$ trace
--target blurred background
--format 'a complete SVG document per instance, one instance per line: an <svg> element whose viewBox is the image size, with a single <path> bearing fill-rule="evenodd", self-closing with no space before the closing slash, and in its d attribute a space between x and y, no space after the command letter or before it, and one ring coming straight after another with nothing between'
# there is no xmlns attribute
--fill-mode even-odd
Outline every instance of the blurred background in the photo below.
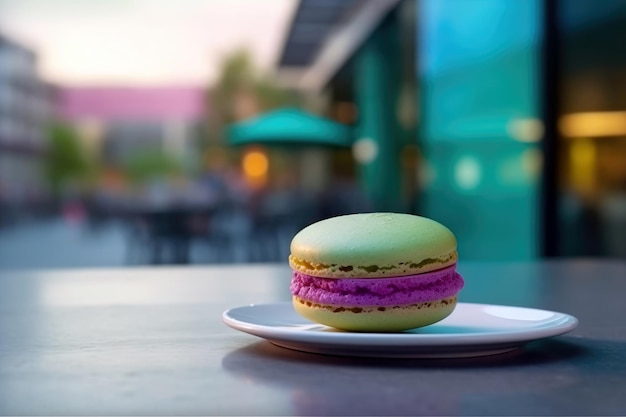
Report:
<svg viewBox="0 0 626 417"><path fill-rule="evenodd" d="M286 262L291 238L303 226L334 215L371 211L398 211L428 216L445 224L457 235L460 257L465 260L529 260L545 257L626 257L626 0L547 0L251 0L0 0L0 268L57 268L168 264Z"/></svg>

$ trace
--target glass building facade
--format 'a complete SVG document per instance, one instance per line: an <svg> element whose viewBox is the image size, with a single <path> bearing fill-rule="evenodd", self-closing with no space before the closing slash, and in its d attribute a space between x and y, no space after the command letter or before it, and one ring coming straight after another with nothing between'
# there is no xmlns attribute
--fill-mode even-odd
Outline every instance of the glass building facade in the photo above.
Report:
<svg viewBox="0 0 626 417"><path fill-rule="evenodd" d="M422 167L424 180L421 207L423 214L436 219L452 228L459 236L459 250L466 258L512 259L528 259L538 255L538 205L541 152L538 142L542 139L540 100L539 63L541 10L539 1L472 0L461 2L450 0L426 0L421 2L418 22L419 70L422 110L419 140L426 157Z"/></svg>
<svg viewBox="0 0 626 417"><path fill-rule="evenodd" d="M326 86L331 91L340 91L341 101L353 101L357 111L355 148L369 151L355 153L362 184L378 209L407 211L440 220L456 233L463 259L526 260L544 256L626 256L626 60L620 40L626 39L626 2L615 0L597 3L580 0L539 1L463 0L418 0L397 2Z"/></svg>

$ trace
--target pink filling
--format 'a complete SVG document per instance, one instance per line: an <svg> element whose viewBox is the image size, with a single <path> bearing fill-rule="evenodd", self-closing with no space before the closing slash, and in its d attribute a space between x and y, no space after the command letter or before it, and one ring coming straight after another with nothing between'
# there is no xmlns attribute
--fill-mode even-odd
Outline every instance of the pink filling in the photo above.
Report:
<svg viewBox="0 0 626 417"><path fill-rule="evenodd" d="M388 306L413 304L426 302L454 296L462 289L464 282L461 276L455 270L456 264L440 270L417 275L377 279L336 279L315 277L294 271L290 289L293 294L304 300L322 304L357 306Z"/></svg>

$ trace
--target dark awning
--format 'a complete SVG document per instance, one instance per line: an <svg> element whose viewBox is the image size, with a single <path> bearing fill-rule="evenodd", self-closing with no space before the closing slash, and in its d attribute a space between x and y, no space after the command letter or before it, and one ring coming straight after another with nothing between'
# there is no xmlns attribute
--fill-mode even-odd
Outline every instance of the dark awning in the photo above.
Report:
<svg viewBox="0 0 626 417"><path fill-rule="evenodd" d="M382 20L401 0L301 0L295 13L276 67L283 70L296 70L300 77L298 81L299 87L308 90L318 90L324 87L348 61L358 48L363 44L374 29Z"/></svg>
<svg viewBox="0 0 626 417"><path fill-rule="evenodd" d="M310 65L332 31L341 23L347 19L350 13L362 0L300 0L289 30L278 64L279 67L306 67Z"/></svg>

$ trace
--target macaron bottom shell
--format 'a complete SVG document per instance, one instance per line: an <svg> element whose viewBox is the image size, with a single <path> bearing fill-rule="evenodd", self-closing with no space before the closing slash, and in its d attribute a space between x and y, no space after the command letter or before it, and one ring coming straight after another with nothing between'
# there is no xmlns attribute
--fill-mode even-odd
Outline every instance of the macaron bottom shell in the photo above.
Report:
<svg viewBox="0 0 626 417"><path fill-rule="evenodd" d="M457 303L457 295L451 297L415 304L405 305L361 307L312 303L293 295L293 304L295 311L311 321L342 330L360 332L397 332L427 326L442 320L453 312Z"/></svg>

